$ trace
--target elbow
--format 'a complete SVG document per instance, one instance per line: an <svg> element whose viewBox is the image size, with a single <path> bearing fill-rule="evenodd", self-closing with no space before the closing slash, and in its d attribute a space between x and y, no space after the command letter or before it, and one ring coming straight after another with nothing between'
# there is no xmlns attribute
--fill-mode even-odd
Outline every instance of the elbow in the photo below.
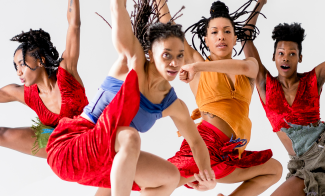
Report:
<svg viewBox="0 0 325 196"><path fill-rule="evenodd" d="M251 57L245 60L243 65L242 68L243 75L245 75L251 78L255 78L257 77L258 69L258 64L256 59Z"/></svg>

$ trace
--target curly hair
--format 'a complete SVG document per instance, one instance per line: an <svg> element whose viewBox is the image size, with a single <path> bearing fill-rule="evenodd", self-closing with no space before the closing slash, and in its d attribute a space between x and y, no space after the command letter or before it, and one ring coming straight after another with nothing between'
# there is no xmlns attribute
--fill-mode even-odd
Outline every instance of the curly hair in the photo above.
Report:
<svg viewBox="0 0 325 196"><path fill-rule="evenodd" d="M210 17L208 18L203 17L196 23L190 26L185 32L189 31L193 34L192 39L192 44L194 49L198 51L195 45L194 40L195 36L199 37L200 42L199 49L204 57L208 58L207 52L209 52L209 48L205 44L204 38L207 34L207 30L209 26L209 22L213 19L221 17L229 19L234 29L234 32L237 37L237 42L245 42L242 47L238 55L240 55L245 45L247 40L254 40L257 36L259 34L259 30L256 26L251 24L247 24L256 14L260 14L266 17L259 12L256 12L256 9L259 3L253 11L245 11L251 4L255 0L250 0L247 2L234 12L230 14L227 6L223 2L219 1L213 2L210 11ZM248 13L252 13L246 20L242 21L235 21L240 17ZM237 55L237 51L234 48L235 52L235 57Z"/></svg>
<svg viewBox="0 0 325 196"><path fill-rule="evenodd" d="M21 43L14 52L14 56L18 50L22 50L23 60L24 65L32 70L36 70L38 68L32 68L25 62L25 58L26 54L39 60L44 67L50 79L53 74L55 74L57 70L60 63L63 59L59 57L59 53L53 45L49 34L41 29L35 30L30 29L30 32L22 32L21 34L17 35L10 39L12 41L16 41ZM15 70L17 70L17 66L14 61ZM41 59L44 58L44 62L43 59Z"/></svg>
<svg viewBox="0 0 325 196"><path fill-rule="evenodd" d="M305 30L302 28L300 23L291 23L293 24L282 23L284 24L280 24L275 27L272 33L272 39L275 40L274 47L274 53L275 55L276 48L279 41L290 41L294 42L298 44L299 54L300 56L302 52L302 41L304 40L305 36Z"/></svg>

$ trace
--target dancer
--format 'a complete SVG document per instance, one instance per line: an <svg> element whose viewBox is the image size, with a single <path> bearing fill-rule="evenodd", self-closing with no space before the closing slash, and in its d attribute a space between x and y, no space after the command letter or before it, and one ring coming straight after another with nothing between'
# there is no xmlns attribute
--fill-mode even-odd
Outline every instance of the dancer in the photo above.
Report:
<svg viewBox="0 0 325 196"><path fill-rule="evenodd" d="M18 76L24 85L12 84L6 86L0 89L0 103L4 103L14 101L18 101L28 106L35 111L39 119L32 128L14 128L0 127L0 145L26 154L32 154L38 157L47 158L47 154L45 150L48 138L52 130L58 123L61 118L66 117L71 117L81 114L82 110L88 103L83 84L81 79L77 71L77 64L79 56L80 40L80 19L79 0L69 1L67 15L69 26L66 41L66 49L60 59L59 54L53 45L49 34L41 29L39 30L33 30L14 36L11 40L21 43L16 50L14 54L14 65Z"/></svg>
<svg viewBox="0 0 325 196"><path fill-rule="evenodd" d="M210 165L210 159L208 151L192 120L189 115L187 107L176 95L169 82L175 78L184 60L184 34L181 30L181 26L177 25L157 23L149 25L155 19L147 18L154 12L157 21L158 8L151 10L151 6L145 6L146 9L138 10L140 14L133 23L137 38L133 33L129 16L126 7L126 0L111 0L113 43L119 54L119 58L112 68L102 84L96 96L84 110L83 115L73 118L63 118L50 137L47 148L49 165L52 169L61 179L87 185L108 188L112 187L112 195L130 195L131 190L141 190L141 195L170 195L179 182L179 173L176 167L167 161L149 153L140 151L140 137L138 131L147 132L156 120L162 117L170 116L178 128L190 145L200 172L199 177L207 179L202 184L213 188L216 184ZM145 51L148 51L149 62L146 60ZM148 3L151 1L144 1L140 3Z"/></svg>
<svg viewBox="0 0 325 196"><path fill-rule="evenodd" d="M180 73L181 80L189 82L199 108L194 114L199 117L202 113L203 122L197 127L209 150L211 159L211 166L215 173L218 182L227 183L234 183L244 181L231 195L258 195L264 191L279 180L281 176L282 170L281 164L277 161L271 158L272 154L271 150L258 152L254 151L245 151L245 148L250 139L251 127L251 123L248 117L249 105L258 69L257 61L253 58L248 58L244 60L231 60L233 47L237 41L245 40L245 36L242 26L238 23L234 21L237 17L243 15L250 2L244 5L244 10L235 12L233 17L229 15L228 9L224 3L217 1L212 4L210 11L211 18L204 18L189 28L201 39L200 47L207 60L205 61L199 53L193 49L185 42L185 59L186 65L182 66ZM178 153L173 157L168 160L177 166L182 176L179 185L189 183L188 185L198 190L205 190L205 187L190 182L194 180L193 174L197 172L197 168L194 163L191 151L186 141L184 141ZM164 13L168 12L168 8L164 1L159 3L165 5L161 12ZM168 21L170 16L169 14L161 18L162 23ZM210 56L205 55L207 51L210 51Z"/></svg>
<svg viewBox="0 0 325 196"><path fill-rule="evenodd" d="M322 87L325 81L325 63L321 63L310 71L305 73L297 73L297 64L302 62L302 42L305 36L305 31L298 22L290 24L284 23L276 26L272 33L272 39L275 40L273 58L275 62L278 73L277 78L272 76L262 63L257 49L252 41L247 41L244 51L246 57L253 57L257 59L259 63L259 70L256 87L259 93L260 99L274 132L276 133L289 154L290 158L288 165L289 172L286 181L271 195L275 196L279 195L283 196L300 195L325 195L325 155L324 144L325 142L324 123L320 122L319 100ZM259 12L265 4L267 0L259 0L255 10ZM255 25L259 15L255 15L248 25Z"/></svg>

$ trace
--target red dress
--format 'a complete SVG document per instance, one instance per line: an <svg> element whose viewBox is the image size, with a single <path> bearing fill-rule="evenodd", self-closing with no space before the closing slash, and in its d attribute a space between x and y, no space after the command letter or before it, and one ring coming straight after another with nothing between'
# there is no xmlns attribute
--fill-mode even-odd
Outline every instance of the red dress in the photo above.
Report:
<svg viewBox="0 0 325 196"><path fill-rule="evenodd" d="M80 184L101 187L110 188L110 173L114 157L116 153L114 148L115 144L116 131L118 126L129 126L139 109L140 101L140 95L136 71L132 70L128 75L125 81L112 101L108 104L99 118L96 124L95 124L80 116L72 118L65 118L61 119L58 125L50 136L46 150L48 154L48 163L56 175L62 179L67 181L76 182ZM140 190L138 186L134 183L132 190Z"/></svg>
<svg viewBox="0 0 325 196"><path fill-rule="evenodd" d="M272 150L256 151L249 151L245 150L241 155L241 159L237 156L239 155L237 147L243 146L243 141L238 140L234 140L230 141L230 138L217 128L211 124L203 120L201 124L199 124L197 128L209 151L211 166L215 173L216 179L222 178L228 175L233 172L237 168L247 168L263 164L269 160L272 156ZM184 140L179 151L171 158L167 160L174 164L179 170L181 175L186 178L190 177L199 172L198 168L193 157L193 154L190 147L188 143ZM186 185L186 187L191 188Z"/></svg>
<svg viewBox="0 0 325 196"><path fill-rule="evenodd" d="M40 120L43 124L48 126L55 127L63 117L72 117L76 115L80 115L82 112L84 107L88 104L88 100L85 94L85 88L69 73L64 69L58 66L57 76L56 74L58 86L60 90L61 96L61 107L60 114L56 114L48 110L39 96L38 86L35 84L29 87L24 86L24 99L26 104L32 109L36 112Z"/></svg>
<svg viewBox="0 0 325 196"><path fill-rule="evenodd" d="M266 80L266 96L265 105L261 99L261 101L267 116L273 128L273 132L278 132L282 127L287 128L291 127L284 121L294 124L301 125L306 125L320 121L320 113L319 109L320 105L319 102L320 96L318 92L317 80L316 76L315 69L314 69L309 72L303 73L299 79L300 80L297 92L294 101L291 107L286 100L282 87L279 81L268 73Z"/></svg>

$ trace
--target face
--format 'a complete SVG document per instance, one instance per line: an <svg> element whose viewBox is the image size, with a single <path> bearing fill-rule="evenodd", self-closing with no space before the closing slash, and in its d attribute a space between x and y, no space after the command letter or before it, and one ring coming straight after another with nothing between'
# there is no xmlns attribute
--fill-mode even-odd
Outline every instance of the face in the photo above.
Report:
<svg viewBox="0 0 325 196"><path fill-rule="evenodd" d="M235 36L234 29L232 25L230 20L226 18L218 17L220 18L215 18L211 20L210 19L209 25L207 30L207 34L205 38L205 42L209 49L211 54L212 59L214 55L215 59L222 59L231 58L233 48L236 43L236 40L237 36Z"/></svg>
<svg viewBox="0 0 325 196"><path fill-rule="evenodd" d="M25 61L28 66L24 65L23 60L22 50L17 50L14 57L14 62L16 66L17 72L17 74L22 83L23 83L27 86L30 86L36 83L36 79L37 79L39 74L40 74L41 69L38 69L43 66L39 63L39 60L37 60L33 57L32 57L27 54L25 56ZM33 71L29 67L33 68L37 68L37 69Z"/></svg>
<svg viewBox="0 0 325 196"><path fill-rule="evenodd" d="M302 55L299 55L299 53L298 44L294 42L290 41L279 41L277 45L275 53L273 57L273 61L275 61L277 69L278 69L279 75L286 77L289 77L297 73L297 66L298 62L302 62Z"/></svg>
<svg viewBox="0 0 325 196"><path fill-rule="evenodd" d="M170 37L168 38L163 40L155 41L152 46L152 50L149 51L149 53L150 61L155 63L155 65L158 71L161 75L162 77L169 81L170 81L174 80L178 73L182 65L184 65L184 44L180 38L176 37Z"/></svg>

